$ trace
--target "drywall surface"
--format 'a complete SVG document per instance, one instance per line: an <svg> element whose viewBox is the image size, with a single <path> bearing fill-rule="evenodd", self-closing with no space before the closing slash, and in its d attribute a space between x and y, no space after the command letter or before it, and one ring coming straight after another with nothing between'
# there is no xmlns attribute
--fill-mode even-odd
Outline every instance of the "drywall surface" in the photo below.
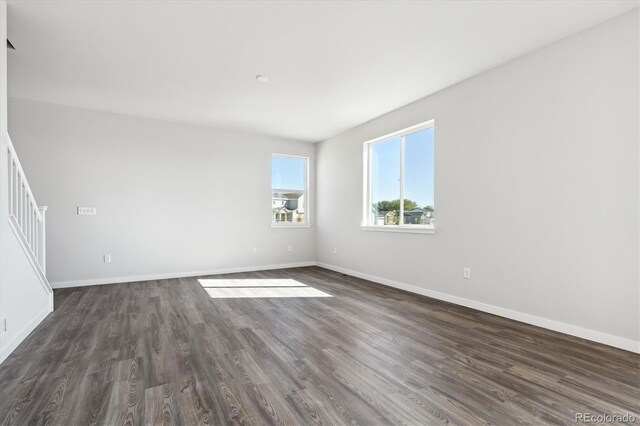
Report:
<svg viewBox="0 0 640 426"><path fill-rule="evenodd" d="M264 266L313 262L315 258L315 231L313 227L296 229L271 229L271 153L280 153L310 157L310 176L314 177L315 147L311 144L196 126L14 99L9 99L9 127L13 141L38 202L49 207L47 214L47 276L54 287L195 274L211 271L260 268ZM97 207L97 216L78 216L77 206ZM310 179L311 200L310 219L313 225L314 180ZM111 263L103 263L105 253L111 255Z"/></svg>
<svg viewBox="0 0 640 426"><path fill-rule="evenodd" d="M321 143L317 148L317 262L379 278L383 282L394 282L537 317L604 334L638 347L640 321L639 264L639 54L638 11L635 10L392 112ZM363 142L430 119L435 119L435 201L437 230L435 235L361 231ZM464 267L471 267L471 280L463 279Z"/></svg>
<svg viewBox="0 0 640 426"><path fill-rule="evenodd" d="M0 311L3 319L0 325L4 330L4 321L6 320L7 331L0 334L0 363L4 360L51 311L51 297L40 281L38 276L23 250L16 235L14 234L7 221L2 222L2 270L0 276Z"/></svg>

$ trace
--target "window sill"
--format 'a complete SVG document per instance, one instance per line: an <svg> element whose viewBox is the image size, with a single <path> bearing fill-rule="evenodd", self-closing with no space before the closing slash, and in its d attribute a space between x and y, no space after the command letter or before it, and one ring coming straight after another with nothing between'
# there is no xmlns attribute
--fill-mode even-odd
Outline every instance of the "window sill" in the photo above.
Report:
<svg viewBox="0 0 640 426"><path fill-rule="evenodd" d="M287 229L298 228L309 228L312 226L309 224L276 224L272 223L270 228L283 228Z"/></svg>
<svg viewBox="0 0 640 426"><path fill-rule="evenodd" d="M386 232L409 233L431 234L435 234L435 228L430 226L429 227L425 226L413 225L404 226L392 225L378 225L376 226L366 225L361 226L361 230L365 231Z"/></svg>

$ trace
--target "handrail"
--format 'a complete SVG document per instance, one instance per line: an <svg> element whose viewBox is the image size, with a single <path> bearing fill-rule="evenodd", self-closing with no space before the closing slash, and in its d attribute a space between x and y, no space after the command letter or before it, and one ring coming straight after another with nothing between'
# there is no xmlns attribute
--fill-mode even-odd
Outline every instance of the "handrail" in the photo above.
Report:
<svg viewBox="0 0 640 426"><path fill-rule="evenodd" d="M30 199L35 201L35 196L34 196L28 183L26 180L25 174L12 142L10 137L7 133L7 143L9 158L9 164L11 164L12 157L18 171L21 176L25 177L24 182L27 191L27 195L28 195ZM10 173L9 178L11 182L12 175Z"/></svg>
<svg viewBox="0 0 640 426"><path fill-rule="evenodd" d="M27 247L29 249L42 270L43 274L46 273L45 250L45 217L46 207L39 207L32 192L21 164L11 140L7 133L8 177L8 181L9 215L18 228L23 237Z"/></svg>

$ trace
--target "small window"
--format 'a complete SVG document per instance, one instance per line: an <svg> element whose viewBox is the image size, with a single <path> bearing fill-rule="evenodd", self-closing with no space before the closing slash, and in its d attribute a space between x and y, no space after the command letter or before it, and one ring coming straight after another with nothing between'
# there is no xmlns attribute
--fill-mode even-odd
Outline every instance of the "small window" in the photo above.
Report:
<svg viewBox="0 0 640 426"><path fill-rule="evenodd" d="M364 143L364 194L363 229L408 232L432 232L435 228L434 177L434 122L430 121Z"/></svg>
<svg viewBox="0 0 640 426"><path fill-rule="evenodd" d="M308 158L274 154L272 157L272 187L271 209L272 225L277 226L301 226L308 225L308 180L307 176L308 172Z"/></svg>

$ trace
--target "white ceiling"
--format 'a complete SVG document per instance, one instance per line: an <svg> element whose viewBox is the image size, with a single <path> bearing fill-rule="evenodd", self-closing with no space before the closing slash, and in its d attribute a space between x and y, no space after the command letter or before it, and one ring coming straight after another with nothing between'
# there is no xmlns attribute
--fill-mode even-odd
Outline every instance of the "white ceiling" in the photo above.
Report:
<svg viewBox="0 0 640 426"><path fill-rule="evenodd" d="M263 133L307 141L322 140L507 61L637 7L638 1L373 1L369 2L287 1L206 2L202 1L9 1L9 38L18 50L9 52L9 96L121 113ZM254 80L257 73L269 76L267 84Z"/></svg>

